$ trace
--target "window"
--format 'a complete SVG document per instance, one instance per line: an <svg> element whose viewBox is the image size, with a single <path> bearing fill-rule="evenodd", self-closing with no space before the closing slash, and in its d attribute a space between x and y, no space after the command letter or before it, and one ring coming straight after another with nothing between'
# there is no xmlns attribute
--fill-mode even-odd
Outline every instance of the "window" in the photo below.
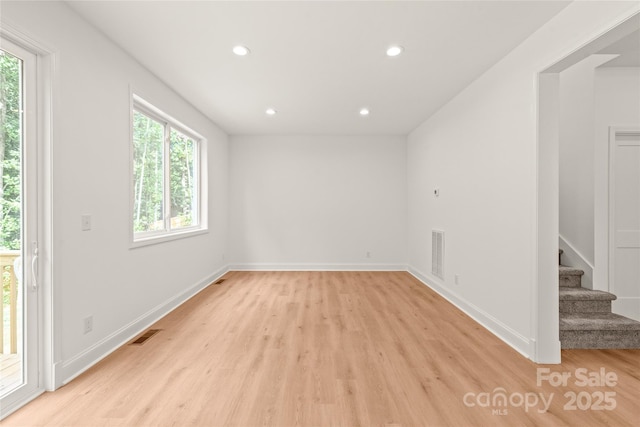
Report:
<svg viewBox="0 0 640 427"><path fill-rule="evenodd" d="M202 138L141 99L134 96L132 123L132 167L133 186L132 225L134 242L154 241L159 238L175 237L203 230L200 194L199 154Z"/></svg>

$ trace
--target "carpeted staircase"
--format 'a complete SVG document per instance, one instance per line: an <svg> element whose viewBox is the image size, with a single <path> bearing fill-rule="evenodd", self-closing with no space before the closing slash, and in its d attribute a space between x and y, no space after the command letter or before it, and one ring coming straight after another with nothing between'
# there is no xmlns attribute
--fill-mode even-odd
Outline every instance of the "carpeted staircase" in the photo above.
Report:
<svg viewBox="0 0 640 427"><path fill-rule="evenodd" d="M611 312L611 301L615 300L616 296L607 292L588 289L581 287L581 278L584 273L583 271L562 265L561 261L562 249L559 253L559 290L560 340L562 349L640 349L640 322L615 314Z"/></svg>

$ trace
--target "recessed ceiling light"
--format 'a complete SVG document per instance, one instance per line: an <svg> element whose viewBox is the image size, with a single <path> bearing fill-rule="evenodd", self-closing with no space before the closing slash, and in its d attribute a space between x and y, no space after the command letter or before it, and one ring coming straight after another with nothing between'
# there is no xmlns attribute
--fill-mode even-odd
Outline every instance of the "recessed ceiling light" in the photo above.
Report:
<svg viewBox="0 0 640 427"><path fill-rule="evenodd" d="M371 113L370 112L368 108L362 108L361 110L360 108L359 114L362 116L367 116Z"/></svg>
<svg viewBox="0 0 640 427"><path fill-rule="evenodd" d="M276 114L277 112L276 110L272 108L268 108L265 112L265 114L270 115L268 116L272 116Z"/></svg>
<svg viewBox="0 0 640 427"><path fill-rule="evenodd" d="M249 54L251 52L250 51L247 47L240 45L238 45L233 47L233 53L239 56L245 56Z"/></svg>
<svg viewBox="0 0 640 427"><path fill-rule="evenodd" d="M394 57L400 55L403 51L403 47L395 45L388 48L386 52L387 56Z"/></svg>

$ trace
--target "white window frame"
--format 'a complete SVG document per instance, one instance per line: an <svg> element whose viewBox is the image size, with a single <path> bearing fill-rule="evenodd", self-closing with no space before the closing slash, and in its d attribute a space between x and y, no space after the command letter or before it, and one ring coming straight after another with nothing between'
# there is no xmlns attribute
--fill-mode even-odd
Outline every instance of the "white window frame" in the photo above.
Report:
<svg viewBox="0 0 640 427"><path fill-rule="evenodd" d="M203 160L203 147L206 143L206 139L198 133L139 96L132 93L130 124L130 206L129 212L130 224L130 240L132 248L154 244L206 233L208 231L207 226L206 198L203 190L205 187L202 182ZM133 132L135 111L141 113L164 126L164 138L163 163L164 173L163 196L163 213L164 229L160 230L140 232L134 231L135 193L134 154L134 137ZM181 133L195 141L194 165L195 207L193 211L197 224L190 226L171 229L170 174L170 139L171 129Z"/></svg>

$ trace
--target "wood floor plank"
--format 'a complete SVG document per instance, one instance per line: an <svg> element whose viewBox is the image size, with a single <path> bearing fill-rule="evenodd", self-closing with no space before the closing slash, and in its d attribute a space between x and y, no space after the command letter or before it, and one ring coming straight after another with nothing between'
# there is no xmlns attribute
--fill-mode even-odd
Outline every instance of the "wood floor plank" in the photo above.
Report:
<svg viewBox="0 0 640 427"><path fill-rule="evenodd" d="M635 425L640 417L640 350L565 350L562 365L537 365L526 359L409 274L401 272L229 272L223 284L210 286L152 326L161 331L141 346L124 346L69 384L52 393L46 393L1 422L3 426L438 426L556 426ZM614 410L568 407L567 393L581 394L582 404L605 392L614 393ZM593 374L602 368L618 377L616 386L581 386L575 384L577 369ZM566 385L536 384L538 368L573 375ZM542 403L526 408L519 399L550 398L547 412L541 411ZM502 406L495 398L501 393L513 399Z"/></svg>

